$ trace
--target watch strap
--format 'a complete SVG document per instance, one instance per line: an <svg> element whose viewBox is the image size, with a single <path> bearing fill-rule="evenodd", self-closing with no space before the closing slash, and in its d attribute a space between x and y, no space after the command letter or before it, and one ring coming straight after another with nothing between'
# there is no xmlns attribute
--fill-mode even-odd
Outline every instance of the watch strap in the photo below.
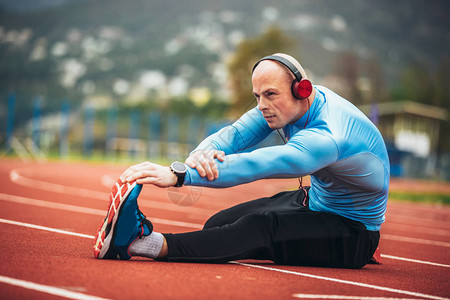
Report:
<svg viewBox="0 0 450 300"><path fill-rule="evenodd" d="M185 179L185 175L187 174L183 173L176 173L175 171L175 175L177 176L177 181L175 185L173 186L176 187L182 187L184 183Z"/></svg>
<svg viewBox="0 0 450 300"><path fill-rule="evenodd" d="M171 166L169 167L173 174L175 174L177 177L177 181L174 186L175 187L179 187L183 186L186 174L185 172L181 173L182 172L178 172Z"/></svg>

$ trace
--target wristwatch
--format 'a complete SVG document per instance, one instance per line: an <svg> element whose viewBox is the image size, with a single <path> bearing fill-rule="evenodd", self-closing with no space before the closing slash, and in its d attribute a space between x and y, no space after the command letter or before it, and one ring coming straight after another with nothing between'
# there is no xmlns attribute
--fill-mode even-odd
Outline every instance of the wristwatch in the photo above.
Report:
<svg viewBox="0 0 450 300"><path fill-rule="evenodd" d="M177 177L177 181L175 185L173 186L178 187L184 186L183 185L187 169L186 165L180 162L176 161L170 165L170 169Z"/></svg>

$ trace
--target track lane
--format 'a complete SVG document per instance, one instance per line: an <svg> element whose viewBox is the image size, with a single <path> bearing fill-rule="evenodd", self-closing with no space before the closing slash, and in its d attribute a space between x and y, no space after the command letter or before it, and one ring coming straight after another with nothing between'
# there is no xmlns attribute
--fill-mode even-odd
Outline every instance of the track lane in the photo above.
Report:
<svg viewBox="0 0 450 300"><path fill-rule="evenodd" d="M4 239L5 230L12 236L22 235L23 241L18 243L19 251L5 251L1 261L0 273L12 277L47 285L59 287L75 287L84 290L87 294L116 299L119 294L122 299L138 298L146 295L156 299L179 298L190 298L209 299L232 290L234 295L238 298L260 299L270 295L274 297L287 297L295 291L294 286L304 289L310 282L280 275L268 276L262 272L251 270L237 266L223 265L205 265L180 263L170 264L144 259L137 259L129 262L115 261L99 261L92 258L86 250L93 242L89 239L84 239L73 237L59 236L55 237L53 233L45 233L8 226L0 226L0 236ZM268 290L255 289L263 283ZM29 250L30 242L34 245L33 250ZM6 243L14 242L6 238ZM41 243L42 239L51 243Z"/></svg>
<svg viewBox="0 0 450 300"><path fill-rule="evenodd" d="M83 242L77 247L76 237L70 237L64 242L65 238L51 238L47 235L33 234L36 239L30 237L28 241L35 243L41 243L48 240L57 249L57 253L66 253L64 244L73 245L75 253L83 253L82 257L77 256L68 258L66 267L70 267L73 263L75 269L85 273L99 268L107 274L107 282L97 282L96 287L100 286L104 287L95 291L102 291L101 296L107 296L111 295L110 283L121 284L115 276L119 278L128 277L132 278L128 269L133 269L138 275L139 280L129 283L128 288L135 287L141 294L156 290L158 298L162 295L166 297L187 298L198 296L202 299L208 299L203 294L217 299L217 295L225 295L233 290L233 295L254 299L261 299L267 296L289 298L294 294L305 291L312 294L332 294L363 295L399 297L391 293L382 293L364 288L358 289L352 289L338 284L334 285L325 284L316 280L288 276L280 275L278 280L278 275L268 274L263 270L247 270L248 276L244 278L240 276L244 268L232 268L228 265L177 264L169 264L145 260L137 260L132 262L98 261L92 258L90 251L92 247L91 242ZM448 295L448 290L441 286L435 286L434 281L438 282L435 269L428 267L417 267L417 264L392 260L385 260L385 264L381 266L369 266L361 270L335 270L316 268L292 267L282 267L302 272L306 270L319 275L333 273L340 278L360 279L364 281L383 281L396 286L398 279L407 274L412 274L411 280L401 283L413 291L423 290L429 291L421 287L418 290L416 280L420 280L419 276L423 271L428 276L433 295ZM57 225L64 226L68 229L82 231L86 229L90 232L97 229L100 219L94 216L90 217L80 213L68 212L60 213L66 220L57 216L49 210L34 208L29 213L24 205L14 204L9 205L0 200L0 215L3 211L13 217L36 217L36 221L43 222L53 226ZM61 277L65 270L64 266L58 266L58 263L64 265L64 261L60 258L66 255L52 255L50 249L38 247L42 257L36 260L28 260L28 268L31 266L37 269L49 260L56 261L50 265L55 269L50 273ZM98 172L99 166L86 166L78 167L77 171L88 170L82 173L90 174L85 180L92 183L82 187L87 187L101 191L105 190L105 196L110 191L106 188L96 186L104 174L115 171L113 167L108 167ZM61 175L57 173L60 164L51 164L52 171L43 178L54 182L76 185L76 180L60 179ZM57 200L68 204L77 205L86 204L90 207L94 204L94 199L79 201L76 197L64 196L60 193L61 198ZM122 299L140 294L123 290L119 287L111 297L119 295ZM1 240L7 239L3 237L13 232L12 225L0 224ZM42 195L35 190L26 190L23 186L14 187L12 192L28 194L29 193ZM391 248L404 254L406 248L414 248L409 245L400 244ZM382 248L384 253L392 253L387 251L385 246L393 245L393 241L382 241ZM19 229L16 236L27 236L30 229L23 231ZM167 218L174 216L172 212L161 210L157 213L165 214ZM18 264L20 259L11 254L10 259ZM106 202L98 201L94 206L104 206ZM208 209L208 201L201 201L202 206ZM4 168L0 166L0 176L4 177ZM234 201L234 199L219 205L225 206ZM74 222L78 225L67 226L68 221ZM55 198L55 193L47 194L43 195ZM89 277L87 282L94 281L96 277ZM141 264L138 268L134 269L133 263ZM147 214L151 216L155 209L151 209ZM87 285L86 278L80 282ZM213 275L218 273L217 269L221 270L220 275ZM14 167L24 167L20 163ZM161 276L166 281L159 281ZM0 265L8 264L7 260ZM80 267L80 261L85 267ZM208 278L202 278L203 273ZM145 288L137 287L142 284ZM3 185L0 192L4 192ZM448 278L448 275L444 274L444 278ZM89 171L94 168L98 171ZM159 285L152 284L155 282L159 283ZM7 228L5 234L3 228ZM277 268L281 267L270 264ZM40 272L41 281L43 276ZM392 231L391 234L399 232ZM46 260L44 254L48 255ZM247 191L241 195L246 195ZM26 268L22 271L26 273ZM70 281L75 279L70 277ZM177 287L174 291L173 286ZM36 175L31 173L27 175ZM255 185L252 189L258 187ZM27 253L20 252L24 255ZM388 276L390 274L396 276Z"/></svg>
<svg viewBox="0 0 450 300"><path fill-rule="evenodd" d="M432 299L437 299L432 295L428 295L422 294L416 291L403 291L396 288L391 288L387 286L383 286L376 284L371 284L364 280L360 282L362 278L360 276L356 282L353 277L349 280L342 277L342 273L341 271L338 280L337 278L338 283L344 283L344 286L348 282L352 285L360 286L366 288L368 287L372 289L384 291L382 292L386 294L393 293L410 295L418 295L421 297ZM254 267L266 269L269 268L271 272L277 270L284 273L288 272L294 275L300 274L304 277L308 277L312 276L316 279L320 276L319 280L323 278L327 281L331 281L336 280L334 277L330 277L330 274L326 273L325 276L318 273L317 270L325 270L327 269L313 268L301 268L302 270L300 272L298 267L284 267L276 266L270 263L262 267L260 262L256 265L251 265L254 269ZM345 270L347 274L353 275L360 272L362 270ZM337 289L341 293L347 292L342 287ZM151 260L147 260L143 259L138 261L148 262L152 262ZM184 264L190 266L199 266L196 264ZM222 276L221 275L217 275L216 278L221 280ZM57 258L61 256L60 254L56 253ZM38 252L44 252L41 248ZM322 288L321 293L325 292ZM77 254L82 252L76 251ZM252 280L252 278L248 278L246 279ZM212 265L213 267L218 266L216 265ZM55 250L57 247L55 243ZM257 279L254 276L253 279ZM123 264L127 263L121 262Z"/></svg>

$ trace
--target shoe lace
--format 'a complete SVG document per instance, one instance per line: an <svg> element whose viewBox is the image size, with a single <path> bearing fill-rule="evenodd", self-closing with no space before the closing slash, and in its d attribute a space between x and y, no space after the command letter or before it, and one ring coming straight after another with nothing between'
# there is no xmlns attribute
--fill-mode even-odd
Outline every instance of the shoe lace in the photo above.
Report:
<svg viewBox="0 0 450 300"><path fill-rule="evenodd" d="M137 218L138 216L138 221L140 222L141 234L139 235L139 239L141 239L143 235L144 231L143 229L144 221L146 220L146 216L138 209L137 216L138 214Z"/></svg>
<svg viewBox="0 0 450 300"><path fill-rule="evenodd" d="M146 217L138 208L138 219L141 223L142 225L143 221L147 218Z"/></svg>

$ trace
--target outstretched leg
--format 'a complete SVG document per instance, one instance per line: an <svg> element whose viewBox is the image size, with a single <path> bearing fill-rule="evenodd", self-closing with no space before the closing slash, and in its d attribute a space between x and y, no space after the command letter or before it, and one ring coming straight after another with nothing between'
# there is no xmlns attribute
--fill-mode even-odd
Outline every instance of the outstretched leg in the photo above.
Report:
<svg viewBox="0 0 450 300"><path fill-rule="evenodd" d="M368 231L362 223L336 215L312 211L304 207L301 211L282 213L276 213L272 212L246 215L236 221L236 222L219 227L210 228L195 232L176 234L164 234L168 244L167 261L202 262L218 263L242 259L256 259L271 260L279 264L353 268L360 268L368 263L378 244L379 233Z"/></svg>

